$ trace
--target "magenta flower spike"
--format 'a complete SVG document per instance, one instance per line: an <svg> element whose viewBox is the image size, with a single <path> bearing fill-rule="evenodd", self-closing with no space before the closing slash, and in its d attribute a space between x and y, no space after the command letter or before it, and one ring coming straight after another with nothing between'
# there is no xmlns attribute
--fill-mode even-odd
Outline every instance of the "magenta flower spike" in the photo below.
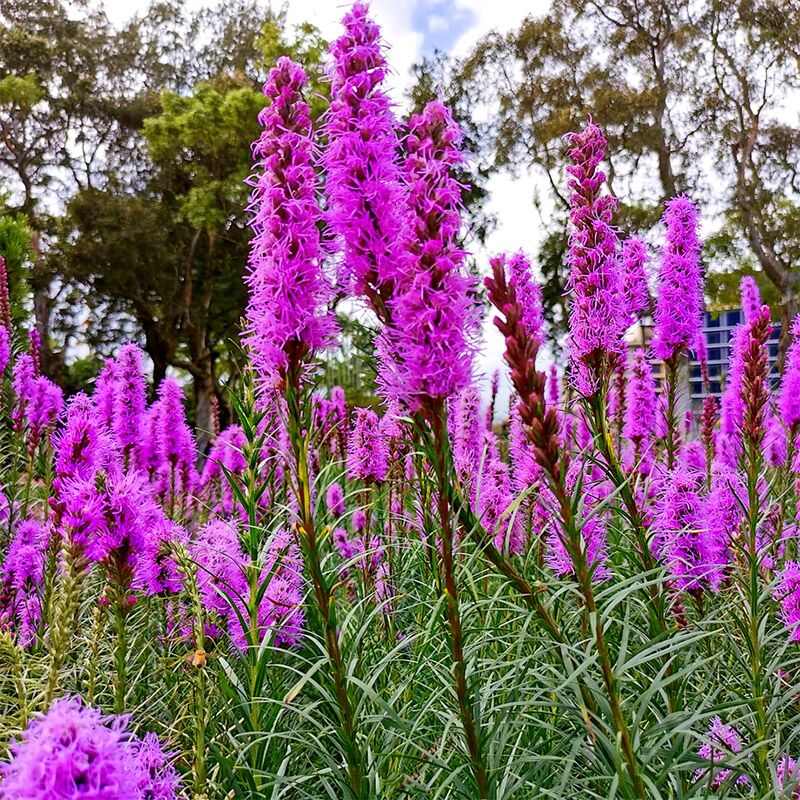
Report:
<svg viewBox="0 0 800 800"><path fill-rule="evenodd" d="M97 469L105 465L111 457L112 446L108 434L99 424L92 401L82 392L70 399L67 407L65 424L52 438L54 453L54 469L56 477L56 489L65 481L73 478L88 479L93 477Z"/></svg>
<svg viewBox="0 0 800 800"><path fill-rule="evenodd" d="M706 742L698 749L698 756L702 759L717 764L731 759L732 755L741 752L743 745L740 734L733 726L723 723L719 717L714 717L711 721ZM714 768L711 780L711 786L716 788L722 785L731 776L732 770L725 768ZM700 768L695 772L694 781L706 780L707 768ZM740 786L749 784L749 778L745 775L741 775L736 779L735 783Z"/></svg>
<svg viewBox="0 0 800 800"><path fill-rule="evenodd" d="M787 561L780 572L778 584L775 592L775 596L780 605L782 619L789 633L790 640L794 642L800 642L800 564L796 561Z"/></svg>
<svg viewBox="0 0 800 800"><path fill-rule="evenodd" d="M678 196L668 201L663 219L666 229L666 240L662 255L654 319L655 323L653 349L656 356L664 361L677 357L694 347L701 330L703 302L703 279L700 264L701 245L698 236L698 213L693 203L686 196Z"/></svg>
<svg viewBox="0 0 800 800"><path fill-rule="evenodd" d="M637 237L629 237L623 242L621 255L623 278L623 291L628 315L631 322L649 310L651 302L646 272L648 257L645 241Z"/></svg>
<svg viewBox="0 0 800 800"><path fill-rule="evenodd" d="M2 325L0 325L0 379L11 361L11 339L10 330Z"/></svg>
<svg viewBox="0 0 800 800"><path fill-rule="evenodd" d="M342 517L345 513L345 505L343 489L337 481L330 484L326 491L326 506L329 513L336 518Z"/></svg>
<svg viewBox="0 0 800 800"><path fill-rule="evenodd" d="M117 387L117 363L114 359L108 358L105 363L96 380L94 391L92 396L98 421L103 427L110 431L113 429L114 412Z"/></svg>
<svg viewBox="0 0 800 800"><path fill-rule="evenodd" d="M800 766L795 759L788 755L784 754L779 759L775 770L777 786L787 800L800 800Z"/></svg>
<svg viewBox="0 0 800 800"><path fill-rule="evenodd" d="M754 277L746 274L741 280L740 285L740 300L743 317L745 323L750 322L758 313L762 305L760 291Z"/></svg>
<svg viewBox="0 0 800 800"><path fill-rule="evenodd" d="M319 224L321 215L317 203L310 110L302 95L307 79L301 66L282 56L270 73L263 92L271 103L258 115L263 131L253 146L256 174L249 180L253 188L248 207L253 231L246 280L250 294L246 315L245 340L261 391L271 391L281 386L287 377L287 370L297 371L308 357L328 343L335 329L334 321L327 309L331 288L322 270ZM291 380L299 380L302 375L294 375Z"/></svg>
<svg viewBox="0 0 800 800"><path fill-rule="evenodd" d="M398 154L399 144L392 104L381 86L388 72L379 27L369 16L367 3L356 2L343 19L344 34L332 43L331 103L325 128L328 141L323 160L327 175L326 189L329 200L328 220L333 231L339 238L343 252L342 283L353 284L356 294L365 295L383 322L390 320L389 300L406 279L409 258L404 238L408 226L406 196Z"/></svg>
<svg viewBox="0 0 800 800"><path fill-rule="evenodd" d="M606 177L599 166L605 155L606 141L600 128L590 121L583 130L568 135L570 164L566 168L569 175L570 228L567 260L570 270L568 283L571 300L569 341L576 387L581 394L589 396L597 392L603 372L611 366L609 359L614 360L622 351L622 337L629 323L618 250L620 245L613 224L613 214L618 204L614 197L599 193Z"/></svg>
<svg viewBox="0 0 800 800"><path fill-rule="evenodd" d="M79 697L67 697L56 700L46 714L36 717L11 748L11 762L1 765L2 783L2 797L11 800L48 800L89 796L96 800L176 800L180 786L179 776L172 765L172 755L163 751L155 735L149 734L140 740L128 730L129 718L125 716L103 716L100 711L84 705Z"/></svg>
<svg viewBox="0 0 800 800"><path fill-rule="evenodd" d="M643 349L639 348L634 353L630 369L630 374L627 384L627 394L625 408L625 421L623 433L634 445L636 450L641 451L643 443L651 440L656 430L657 406L657 397L655 380L651 366Z"/></svg>
<svg viewBox="0 0 800 800"><path fill-rule="evenodd" d="M512 485L516 491L521 492L537 484L542 476L542 470L537 461L517 408L515 404L511 411L509 435L509 455L512 467Z"/></svg>
<svg viewBox="0 0 800 800"><path fill-rule="evenodd" d="M120 349L115 370L115 384L112 427L118 444L122 451L124 460L128 465L133 463L132 457L141 443L142 426L146 405L146 390L142 364L142 352L135 344L127 344Z"/></svg>
<svg viewBox="0 0 800 800"><path fill-rule="evenodd" d="M357 408L355 420L348 442L347 465L347 478L380 483L386 479L389 467L389 454L387 441L380 428L380 420L375 412L367 408Z"/></svg>
<svg viewBox="0 0 800 800"><path fill-rule="evenodd" d="M234 526L221 520L212 520L200 532L189 551L198 565L198 587L205 607L213 622L207 633L214 639L226 630L236 647L242 651L248 648L247 638L239 617L247 618L246 600L249 592L246 575L248 561L241 547L238 534ZM258 616L259 636L263 637L271 630L275 646L294 647L301 639L304 623L303 600L302 561L299 549L292 536L286 532L278 532L272 538L259 581L270 580L259 604Z"/></svg>
<svg viewBox="0 0 800 800"><path fill-rule="evenodd" d="M721 463L714 465L710 491L703 501L703 525L700 545L705 567L707 579L713 591L718 591L727 576L732 559L731 544L739 538L739 531L743 518L743 507L747 494L742 478L736 471Z"/></svg>
<svg viewBox="0 0 800 800"><path fill-rule="evenodd" d="M800 314L793 319L791 330L792 342L787 353L780 389L779 402L779 408L783 422L790 431L796 432L800 421Z"/></svg>
<svg viewBox="0 0 800 800"><path fill-rule="evenodd" d="M473 283L463 272L464 253L459 244L461 186L451 173L464 160L459 149L461 134L448 109L437 100L427 104L423 112L410 118L406 147L405 179L409 189L409 203L411 211L410 276L405 289L392 303L393 324L384 330L378 345L380 360L379 383L386 398L414 411L446 400L470 384L474 346L471 339L476 324L475 307L468 293Z"/></svg>
<svg viewBox="0 0 800 800"><path fill-rule="evenodd" d="M449 405L448 426L454 465L457 475L469 494L473 485L482 454L484 426L480 412L481 398L476 387L471 384L450 400Z"/></svg>
<svg viewBox="0 0 800 800"><path fill-rule="evenodd" d="M17 643L24 648L29 646L34 642L41 617L44 582L45 553L52 533L35 519L25 519L18 524L0 569L0 628L9 629L14 633Z"/></svg>
<svg viewBox="0 0 800 800"><path fill-rule="evenodd" d="M508 265L508 272L510 277L509 284L515 291L523 312L523 317L522 321L529 335L540 344L544 338L544 320L542 302L542 292L541 288L533 276L530 261L521 250L511 256L503 255L495 257Z"/></svg>
<svg viewBox="0 0 800 800"><path fill-rule="evenodd" d="M189 489L189 479L192 474L197 457L195 441L191 430L186 420L183 389L173 378L165 378L160 385L155 423L156 447L159 454L159 462L167 465L181 477L184 489Z"/></svg>
<svg viewBox="0 0 800 800"><path fill-rule="evenodd" d="M657 509L652 544L653 550L665 563L677 587L682 590L696 592L701 591L713 565L707 565L702 540L704 524L700 491L704 476L694 471L678 468L666 480L666 489Z"/></svg>
<svg viewBox="0 0 800 800"><path fill-rule="evenodd" d="M478 507L481 521L486 531L493 537L494 545L498 551L518 555L522 553L526 544L524 530L519 514L509 514L509 508L514 500L508 466L500 458L494 434L488 431L484 434L487 445L485 449L485 457L477 489Z"/></svg>

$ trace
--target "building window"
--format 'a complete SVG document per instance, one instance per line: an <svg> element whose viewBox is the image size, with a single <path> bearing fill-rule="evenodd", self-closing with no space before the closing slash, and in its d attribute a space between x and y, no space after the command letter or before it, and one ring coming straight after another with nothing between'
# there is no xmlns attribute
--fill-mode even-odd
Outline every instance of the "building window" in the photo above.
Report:
<svg viewBox="0 0 800 800"><path fill-rule="evenodd" d="M707 327L712 328L720 328L720 316L714 317L709 315L707 323Z"/></svg>
<svg viewBox="0 0 800 800"><path fill-rule="evenodd" d="M722 332L717 331L707 333L707 344L720 344L722 340Z"/></svg>
<svg viewBox="0 0 800 800"><path fill-rule="evenodd" d="M727 312L726 313L726 323L731 326L739 324L741 321L741 310L732 310Z"/></svg>
<svg viewBox="0 0 800 800"><path fill-rule="evenodd" d="M715 347L717 348L709 348L708 353L708 359L716 361L722 359L723 355L723 348Z"/></svg>

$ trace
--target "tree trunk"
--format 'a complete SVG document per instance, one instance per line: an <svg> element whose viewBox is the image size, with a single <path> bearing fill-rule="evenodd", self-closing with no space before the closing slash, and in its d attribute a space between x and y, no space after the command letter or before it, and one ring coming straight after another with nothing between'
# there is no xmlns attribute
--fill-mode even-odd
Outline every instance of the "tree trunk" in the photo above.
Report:
<svg viewBox="0 0 800 800"><path fill-rule="evenodd" d="M195 425L197 433L197 446L200 454L205 454L209 445L212 434L212 399L215 395L215 385L210 357L203 362L202 368L193 378L193 382L195 401Z"/></svg>

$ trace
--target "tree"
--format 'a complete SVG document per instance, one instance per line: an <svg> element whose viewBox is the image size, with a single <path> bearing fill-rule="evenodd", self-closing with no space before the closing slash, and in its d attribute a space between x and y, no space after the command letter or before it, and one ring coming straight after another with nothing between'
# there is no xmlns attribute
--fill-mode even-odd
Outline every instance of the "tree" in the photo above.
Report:
<svg viewBox="0 0 800 800"><path fill-rule="evenodd" d="M0 166L15 177L17 208L28 213L38 246L34 289L47 300L37 310L37 323L62 353L83 339L107 354L123 339L139 338L152 360L156 385L170 367L187 371L193 385L198 427L209 429L212 394L220 394L220 381L237 373L241 355L234 341L246 300L242 279L248 248L246 178L250 170L250 145L259 133L257 117L265 101L259 88L275 58L286 53L302 61L311 75L311 106L318 114L326 105L323 59L328 47L311 24L287 31L285 12L275 12L257 0L239 0L189 15L178 0L153 3L148 12L115 31L103 14L86 11L81 5L51 0L43 4L26 0L1 19L0 40L18 44L5 56L8 75L0 84L0 131L19 146ZM54 357L46 368L66 372ZM62 54L73 46L78 52L70 58Z"/></svg>
<svg viewBox="0 0 800 800"><path fill-rule="evenodd" d="M609 139L609 182L612 192L632 199L631 206L621 206L619 220L624 232L648 229L659 218L663 200L680 192L707 196L717 203L722 216L737 228L731 244L754 255L758 267L778 290L785 308L794 310L798 276L790 265L800 243L797 211L798 187L796 169L800 126L780 111L797 86L798 35L795 26L785 24L800 8L798 1L731 3L715 0L692 3L681 0L556 0L546 16L525 18L519 29L506 35L490 33L456 66L454 74L465 109L484 103L491 111L479 134L482 147L493 157L492 168L540 169L559 204L567 205L563 189L564 134L579 127L590 114L604 127Z"/></svg>

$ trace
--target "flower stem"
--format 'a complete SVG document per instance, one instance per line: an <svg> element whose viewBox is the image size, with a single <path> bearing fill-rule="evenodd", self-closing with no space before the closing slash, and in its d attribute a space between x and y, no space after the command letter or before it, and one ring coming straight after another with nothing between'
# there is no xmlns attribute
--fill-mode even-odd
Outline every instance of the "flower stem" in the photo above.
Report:
<svg viewBox="0 0 800 800"><path fill-rule="evenodd" d="M480 732L473 715L472 702L466 678L466 667L458 587L456 583L453 547L454 533L451 521L447 482L448 444L446 436L446 425L443 420L443 410L432 416L436 458L435 468L438 484L438 508L441 530L441 556L453 667L454 686L465 738L478 791L478 798L489 798L490 785L481 750Z"/></svg>
<svg viewBox="0 0 800 800"><path fill-rule="evenodd" d="M66 539L64 547L64 569L59 583L57 596L62 600L54 615L53 625L50 634L49 648L50 664L44 702L45 708L49 707L55 696L59 686L61 668L68 651L75 618L78 608L84 571L82 554Z"/></svg>
<svg viewBox="0 0 800 800"><path fill-rule="evenodd" d="M206 682L205 613L197 582L196 570L185 548L180 545L174 548L177 564L184 578L185 591L189 598L192 615L192 630L195 650L190 664L194 671L192 678L192 697L194 722L193 767L195 797L205 796L207 780L206 755L206 735L208 715L206 704Z"/></svg>
<svg viewBox="0 0 800 800"><path fill-rule="evenodd" d="M668 469L672 470L675 465L679 441L677 414L677 387L678 365L678 356L673 356L665 361L667 398L665 415L666 427L666 442L667 464Z"/></svg>
<svg viewBox="0 0 800 800"><path fill-rule="evenodd" d="M287 401L290 434L296 470L296 490L299 513L298 531L306 565L309 571L317 607L321 617L326 651L334 685L334 690L339 710L340 725L350 788L355 798L363 795L363 758L358 745L357 721L349 695L345 666L340 647L335 612L335 599L322 568L318 535L311 500L311 485L308 461L308 444L306 427L303 423L300 401L300 376L288 382Z"/></svg>

